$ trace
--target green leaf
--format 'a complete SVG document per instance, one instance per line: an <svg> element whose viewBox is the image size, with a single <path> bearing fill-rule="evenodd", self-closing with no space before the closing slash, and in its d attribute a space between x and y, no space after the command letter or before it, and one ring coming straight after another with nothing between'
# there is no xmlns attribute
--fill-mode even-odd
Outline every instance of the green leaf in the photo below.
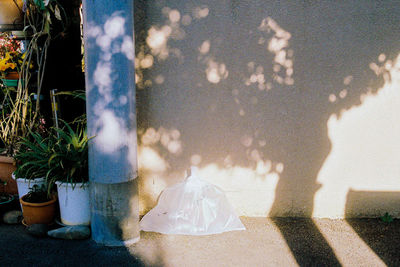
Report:
<svg viewBox="0 0 400 267"><path fill-rule="evenodd" d="M44 10L45 8L45 6L43 0L34 0L35 5L39 7L40 10Z"/></svg>
<svg viewBox="0 0 400 267"><path fill-rule="evenodd" d="M383 215L385 216L381 216L380 218L383 222L387 223L391 223L393 221L393 217L387 212Z"/></svg>

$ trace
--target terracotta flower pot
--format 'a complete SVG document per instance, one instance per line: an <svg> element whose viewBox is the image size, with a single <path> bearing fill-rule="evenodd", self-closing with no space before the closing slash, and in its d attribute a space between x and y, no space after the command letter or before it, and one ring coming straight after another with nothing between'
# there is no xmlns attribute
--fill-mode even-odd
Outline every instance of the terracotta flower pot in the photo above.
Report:
<svg viewBox="0 0 400 267"><path fill-rule="evenodd" d="M16 71L12 71L14 72L10 72L6 74L5 79L12 80L18 80L19 78L19 73Z"/></svg>
<svg viewBox="0 0 400 267"><path fill-rule="evenodd" d="M22 206L24 221L26 225L37 224L50 224L54 221L56 210L57 205L56 204L57 198L54 194L50 201L39 203L32 203L24 201L24 196L20 198L20 202Z"/></svg>
<svg viewBox="0 0 400 267"><path fill-rule="evenodd" d="M16 181L12 178L12 174L16 169L15 162L13 158L12 157L0 156L0 180L7 183L5 185L1 183L0 186L0 193L14 194L18 194L18 191Z"/></svg>

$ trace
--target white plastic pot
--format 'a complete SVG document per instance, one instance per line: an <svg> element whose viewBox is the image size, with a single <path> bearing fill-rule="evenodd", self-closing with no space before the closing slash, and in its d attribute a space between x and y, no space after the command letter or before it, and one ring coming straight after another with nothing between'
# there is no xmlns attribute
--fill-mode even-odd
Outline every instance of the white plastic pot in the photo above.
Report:
<svg viewBox="0 0 400 267"><path fill-rule="evenodd" d="M28 179L22 178L17 178L16 180L18 188L18 195L22 197L23 196L29 192L31 187L32 188L34 185L38 185L39 187L45 183L45 179L43 178Z"/></svg>
<svg viewBox="0 0 400 267"><path fill-rule="evenodd" d="M89 184L77 183L73 188L72 184L59 182L56 182L57 187L58 197L60 209L61 222L66 225L90 225L90 211L89 188Z"/></svg>
<svg viewBox="0 0 400 267"><path fill-rule="evenodd" d="M45 183L45 178L26 179L27 178L15 178L15 176L13 172L12 177L15 181L16 180L18 191L19 198L27 194L33 186L34 185L38 185L39 187Z"/></svg>

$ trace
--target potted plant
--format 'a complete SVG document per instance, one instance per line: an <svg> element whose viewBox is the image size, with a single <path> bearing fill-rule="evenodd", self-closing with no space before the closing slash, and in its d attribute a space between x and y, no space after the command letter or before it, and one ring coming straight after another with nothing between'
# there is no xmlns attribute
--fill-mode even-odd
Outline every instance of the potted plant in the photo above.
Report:
<svg viewBox="0 0 400 267"><path fill-rule="evenodd" d="M48 194L48 189L45 183L40 186L35 184L28 193L20 198L20 202L22 206L23 216L24 218L23 223L27 225L36 224L51 224L55 217L57 196L54 194Z"/></svg>
<svg viewBox="0 0 400 267"><path fill-rule="evenodd" d="M74 131L68 123L64 122L64 127L60 128L54 128L53 138L57 138L57 142L53 147L53 152L48 161L49 166L49 170L46 177L49 184L56 182L59 201L61 222L67 225L90 225L90 219L89 183L88 172L88 143L89 139L87 135L86 130L83 124L73 125L77 128Z"/></svg>
<svg viewBox="0 0 400 267"><path fill-rule="evenodd" d="M17 186L16 182L12 179L12 174L15 170L16 168L14 159L12 157L4 156L0 156L0 193L5 193L15 195L18 193Z"/></svg>
<svg viewBox="0 0 400 267"><path fill-rule="evenodd" d="M19 149L14 156L17 162L17 168L14 174L18 185L18 191L20 198L20 202L24 218L24 223L27 225L39 223L48 224L54 220L56 207L56 202L57 198L52 189L54 184L45 180L45 177L49 170L48 161L56 141L54 137L45 133L47 132L38 132L34 133L30 131L28 136L19 143Z"/></svg>
<svg viewBox="0 0 400 267"><path fill-rule="evenodd" d="M48 171L48 162L49 156L52 152L52 148L55 142L55 140L45 135L45 132L35 132L37 133L30 132L29 138L22 138L18 152L16 153L14 157L17 163L17 170L12 174L17 183L19 196L22 196L28 193L29 189L35 184L40 186L45 183L45 177ZM51 188L52 184L48 187Z"/></svg>

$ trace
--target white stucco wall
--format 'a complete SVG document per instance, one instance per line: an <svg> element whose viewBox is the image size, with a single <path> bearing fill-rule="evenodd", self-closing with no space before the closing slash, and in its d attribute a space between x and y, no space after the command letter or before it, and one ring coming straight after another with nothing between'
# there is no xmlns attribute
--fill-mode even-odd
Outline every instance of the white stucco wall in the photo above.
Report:
<svg viewBox="0 0 400 267"><path fill-rule="evenodd" d="M138 119L141 209L143 213L155 205L159 193L167 186L183 179L185 170L197 164L203 178L221 187L239 214L247 216L273 216L340 217L378 216L387 212L399 217L400 191L400 129L399 64L397 58L400 53L400 3L396 1L209 1L135 1L137 109Z"/></svg>

